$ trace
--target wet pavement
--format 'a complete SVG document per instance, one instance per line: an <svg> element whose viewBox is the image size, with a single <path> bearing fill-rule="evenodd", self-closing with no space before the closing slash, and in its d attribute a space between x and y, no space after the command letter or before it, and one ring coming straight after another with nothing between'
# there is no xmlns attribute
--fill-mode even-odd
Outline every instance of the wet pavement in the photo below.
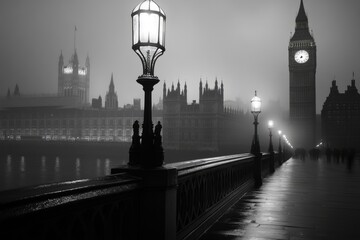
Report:
<svg viewBox="0 0 360 240"><path fill-rule="evenodd" d="M360 161L357 157L350 165L347 161L335 160L329 161L325 159L309 160L291 159L278 168L274 174L269 176L263 180L263 186L247 194L231 208L202 236L201 240L229 239L260 240L287 239L296 240L309 239L313 240L322 239L354 239L360 240Z"/></svg>

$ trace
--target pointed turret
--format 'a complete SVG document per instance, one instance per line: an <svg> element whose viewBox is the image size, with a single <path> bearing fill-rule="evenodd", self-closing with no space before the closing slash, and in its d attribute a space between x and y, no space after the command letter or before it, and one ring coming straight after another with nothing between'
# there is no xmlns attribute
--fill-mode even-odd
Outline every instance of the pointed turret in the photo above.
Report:
<svg viewBox="0 0 360 240"><path fill-rule="evenodd" d="M20 96L20 93L19 88L17 83L14 89L13 95L16 96Z"/></svg>
<svg viewBox="0 0 360 240"><path fill-rule="evenodd" d="M310 33L308 26L308 20L307 16L305 12L303 1L301 0L299 9L298 14L296 18L296 23L295 32L291 39L291 41L304 40L313 40L313 38L311 34Z"/></svg>
<svg viewBox="0 0 360 240"><path fill-rule="evenodd" d="M117 109L118 107L118 100L117 95L115 91L113 78L113 74L111 74L111 80L109 86L109 90L106 95L105 100L105 108L108 109Z"/></svg>
<svg viewBox="0 0 360 240"><path fill-rule="evenodd" d="M109 87L109 92L114 93L114 87L113 76L113 72L111 75L111 79Z"/></svg>
<svg viewBox="0 0 360 240"><path fill-rule="evenodd" d="M187 98L187 85L185 81L184 90L184 94L186 100Z"/></svg>
<svg viewBox="0 0 360 240"><path fill-rule="evenodd" d="M202 93L202 88L203 90L202 84L202 80L200 77L199 90L199 99L201 99Z"/></svg>
<svg viewBox="0 0 360 240"><path fill-rule="evenodd" d="M59 75L62 74L62 70L64 65L64 61L62 53L62 49L61 52L61 53L59 57L58 68Z"/></svg>
<svg viewBox="0 0 360 240"><path fill-rule="evenodd" d="M332 81L332 85L330 89L330 95L339 94L338 87L336 84L336 80L335 79Z"/></svg>
<svg viewBox="0 0 360 240"><path fill-rule="evenodd" d="M163 89L163 98L165 101L166 95L166 84L164 80Z"/></svg>
<svg viewBox="0 0 360 240"><path fill-rule="evenodd" d="M59 57L59 67L61 65L62 67L64 62L63 57L62 51L61 49L61 53Z"/></svg>
<svg viewBox="0 0 360 240"><path fill-rule="evenodd" d="M307 16L305 12L303 1L304 0L301 0L299 9L298 14L296 18L296 22L307 22L308 20Z"/></svg>
<svg viewBox="0 0 360 240"><path fill-rule="evenodd" d="M218 90L218 81L216 76L215 85L215 90Z"/></svg>
<svg viewBox="0 0 360 240"><path fill-rule="evenodd" d="M224 88L223 81L221 81L221 95L224 96Z"/></svg>
<svg viewBox="0 0 360 240"><path fill-rule="evenodd" d="M347 94L358 94L358 91L355 85L355 73L353 72L352 76L351 85L349 85L347 86L347 90L344 92Z"/></svg>
<svg viewBox="0 0 360 240"><path fill-rule="evenodd" d="M177 92L181 93L180 92L180 85L179 80L178 78L177 89L176 87Z"/></svg>

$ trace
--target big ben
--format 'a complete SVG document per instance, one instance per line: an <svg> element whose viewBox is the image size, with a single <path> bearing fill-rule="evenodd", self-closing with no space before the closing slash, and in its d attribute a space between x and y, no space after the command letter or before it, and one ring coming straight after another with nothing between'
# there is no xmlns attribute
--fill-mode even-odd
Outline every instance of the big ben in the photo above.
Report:
<svg viewBox="0 0 360 240"><path fill-rule="evenodd" d="M315 146L316 124L316 63L316 45L313 37L309 30L307 16L305 12L303 1L301 0L300 6L296 20L296 24L295 31L290 40L288 49L289 59L289 80L290 94L289 98L290 102L290 123L293 142L296 147L311 148Z"/></svg>

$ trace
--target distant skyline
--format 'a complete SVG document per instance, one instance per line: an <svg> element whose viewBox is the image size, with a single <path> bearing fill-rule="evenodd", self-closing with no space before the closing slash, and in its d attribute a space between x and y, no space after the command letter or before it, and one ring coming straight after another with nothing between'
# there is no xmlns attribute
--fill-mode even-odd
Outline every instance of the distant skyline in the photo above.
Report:
<svg viewBox="0 0 360 240"><path fill-rule="evenodd" d="M155 66L155 73L161 81L154 89L153 102L157 103L162 94L162 84L166 81L168 87L180 80L181 86L186 82L188 86L188 103L198 98L198 90L200 77L213 89L215 78L224 83L225 100L234 100L239 99L244 103L250 105L250 100L256 89L265 106L269 101L279 101L283 109L288 110L289 97L288 45L291 33L295 28L295 18L299 8L300 0L263 0L189 1L172 1L157 0L167 15L166 50ZM66 64L74 51L74 27L77 27L76 46L81 66L85 63L86 55L90 57L91 70L90 83L90 98L105 97L113 72L115 88L118 94L119 106L132 102L133 98L143 98L142 88L136 81L137 76L141 74L141 62L131 48L131 11L140 1L124 0L120 1L110 0L100 1L90 0L31 0L5 0L0 2L0 28L2 32L0 40L0 96L5 96L8 88L13 92L15 84L19 85L21 94L30 94L57 93L57 74L58 58L62 50ZM360 27L360 2L355 0L304 0L304 5L317 46L317 112L319 114L335 75L340 92L344 91L352 78L353 71L359 88L360 64Z"/></svg>

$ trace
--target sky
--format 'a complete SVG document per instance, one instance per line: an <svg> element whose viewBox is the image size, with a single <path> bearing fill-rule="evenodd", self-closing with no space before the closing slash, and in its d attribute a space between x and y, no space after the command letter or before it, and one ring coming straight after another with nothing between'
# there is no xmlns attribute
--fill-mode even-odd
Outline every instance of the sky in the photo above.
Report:
<svg viewBox="0 0 360 240"><path fill-rule="evenodd" d="M179 80L182 87L186 81L188 88L188 103L198 99L199 79L207 80L210 87L214 87L215 78L224 83L225 93L225 100L237 100L248 106L256 89L266 108L266 103L278 102L285 111L289 106L289 89L288 46L291 32L295 30L295 19L299 8L300 0L228 0L221 1L209 0L158 0L157 2L167 15L166 38L166 51L158 60L154 71L161 81L155 88L153 94L153 102L157 102L162 95L162 86L165 80L168 87ZM90 98L106 95L112 72L120 106L132 102L134 98L143 98L142 87L135 81L142 72L140 58L131 50L131 12L140 1L136 0L0 0L0 96L5 96L8 88L13 89L17 83L22 94L56 94L58 58L62 50L66 64L74 51L74 27L77 26L76 39L76 47L81 65L89 54L91 67L90 84ZM360 74L360 0L304 0L304 5L317 46L317 61L316 86L317 112L320 113L324 101L329 93L331 82L335 77L341 93L349 85L354 71L356 80Z"/></svg>

